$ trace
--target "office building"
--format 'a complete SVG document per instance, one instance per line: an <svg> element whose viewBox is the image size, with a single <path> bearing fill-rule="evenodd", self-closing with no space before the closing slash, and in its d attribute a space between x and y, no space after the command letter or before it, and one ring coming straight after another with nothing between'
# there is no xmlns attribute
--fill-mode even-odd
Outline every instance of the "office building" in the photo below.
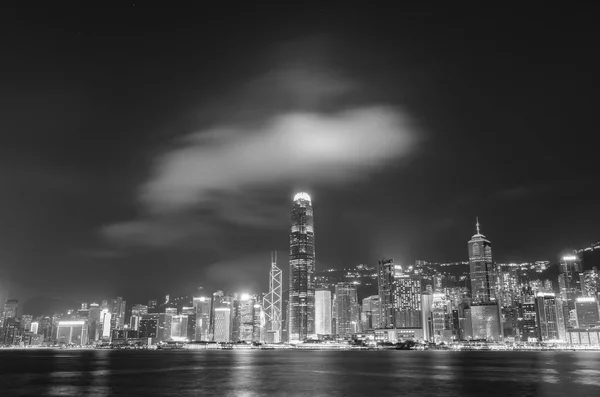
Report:
<svg viewBox="0 0 600 397"><path fill-rule="evenodd" d="M239 326L239 341L252 342L254 337L255 309L256 299L248 294L241 294L239 302L240 319Z"/></svg>
<svg viewBox="0 0 600 397"><path fill-rule="evenodd" d="M139 304L137 305L133 305L132 308L131 316L130 321L130 328L135 331L139 330L139 322L140 320L142 315L148 314L148 306L146 305Z"/></svg>
<svg viewBox="0 0 600 397"><path fill-rule="evenodd" d="M350 338L355 333L359 332L360 320L360 311L358 301L356 284L344 282L335 285L335 295L334 300L337 336L341 338Z"/></svg>
<svg viewBox="0 0 600 397"><path fill-rule="evenodd" d="M271 252L271 266L269 274L269 292L264 298L263 303L265 315L267 337L266 338L268 343L281 343L282 319L282 271L277 265L277 252Z"/></svg>
<svg viewBox="0 0 600 397"><path fill-rule="evenodd" d="M580 282L582 290L583 297L598 297L598 293L600 290L600 278L598 268L594 267L593 269L584 271L580 275Z"/></svg>
<svg viewBox="0 0 600 397"><path fill-rule="evenodd" d="M379 328L395 328L395 298L394 294L395 268L393 259L383 259L378 262L377 269L378 287L380 311L379 322L380 320Z"/></svg>
<svg viewBox="0 0 600 397"><path fill-rule="evenodd" d="M558 310L562 311L562 307L557 307L556 297L554 293L542 292L538 292L535 299L536 319L538 326L538 335L537 337L539 341L554 341L560 339L557 311Z"/></svg>
<svg viewBox="0 0 600 397"><path fill-rule="evenodd" d="M88 336L90 340L95 341L100 339L102 333L101 322L101 315L102 311L99 304L95 303L89 303L88 320Z"/></svg>
<svg viewBox="0 0 600 397"><path fill-rule="evenodd" d="M159 324L159 319L160 315L157 313L142 314L139 323L139 337L142 339L150 339L150 344L152 344L157 340Z"/></svg>
<svg viewBox="0 0 600 397"><path fill-rule="evenodd" d="M421 297L422 323L423 336L424 340L428 341L432 341L433 337L432 309L433 305L433 293L429 291L423 292Z"/></svg>
<svg viewBox="0 0 600 397"><path fill-rule="evenodd" d="M196 312L195 341L207 341L211 340L210 331L211 312L212 300L211 298L200 296L202 297L194 297L193 302Z"/></svg>
<svg viewBox="0 0 600 397"><path fill-rule="evenodd" d="M380 310L379 299L379 295L373 295L363 299L361 314L361 325L363 331L379 328L380 321L379 318Z"/></svg>
<svg viewBox="0 0 600 397"><path fill-rule="evenodd" d="M521 342L533 342L537 341L538 333L537 317L535 308L535 304L534 300L527 300L519 305L519 318L518 322L519 332Z"/></svg>
<svg viewBox="0 0 600 397"><path fill-rule="evenodd" d="M559 265L559 273L558 280L561 298L567 304L569 312L570 311L575 309L575 299L582 295L581 282L581 264L578 257L575 255L566 255L561 258Z"/></svg>
<svg viewBox="0 0 600 397"><path fill-rule="evenodd" d="M219 342L230 342L230 334L231 312L231 308L227 307L218 307L214 309L214 341Z"/></svg>
<svg viewBox="0 0 600 397"><path fill-rule="evenodd" d="M73 345L78 345L80 346L88 344L88 335L87 337L88 327L87 320L68 320L64 321L62 320L58 322L57 338L57 342L62 344Z"/></svg>
<svg viewBox="0 0 600 397"><path fill-rule="evenodd" d="M576 328L583 328L600 327L600 318L598 302L595 297L578 297L575 302Z"/></svg>
<svg viewBox="0 0 600 397"><path fill-rule="evenodd" d="M395 279L394 294L395 318L394 323L396 328L422 328L421 317L421 277L417 275L412 275L400 273L395 273Z"/></svg>
<svg viewBox="0 0 600 397"><path fill-rule="evenodd" d="M470 308L471 312L471 318L472 336L474 340L501 341L502 332L500 320L500 312L498 304L495 302L472 304Z"/></svg>
<svg viewBox="0 0 600 397"><path fill-rule="evenodd" d="M472 302L477 303L484 303L496 301L496 276L495 267L492 258L492 254L491 243L484 235L480 233L480 227L478 219L476 225L476 233L468 243L469 260L471 283L471 290Z"/></svg>
<svg viewBox="0 0 600 397"><path fill-rule="evenodd" d="M331 291L324 289L317 289L315 293L315 320L316 334L319 336L328 335L332 335L332 298Z"/></svg>
<svg viewBox="0 0 600 397"><path fill-rule="evenodd" d="M314 282L315 260L315 243L313 211L310 195L302 192L295 195L292 209L290 235L290 250L289 254L290 266L289 321L288 337L290 343L302 341L306 339L315 337L315 295Z"/></svg>

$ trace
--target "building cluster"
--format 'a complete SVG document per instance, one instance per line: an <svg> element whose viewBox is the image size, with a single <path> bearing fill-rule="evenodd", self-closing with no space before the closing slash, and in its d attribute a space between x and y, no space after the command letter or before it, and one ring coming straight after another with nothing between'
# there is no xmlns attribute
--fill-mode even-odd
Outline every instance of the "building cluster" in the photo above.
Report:
<svg viewBox="0 0 600 397"><path fill-rule="evenodd" d="M411 340L436 344L469 341L564 343L574 345L600 345L600 321L599 306L600 280L597 268L584 269L577 251L561 257L556 280L541 280L530 275L545 272L550 266L549 261L515 264L496 264L492 257L492 244L481 232L478 220L476 232L468 242L468 261L437 264L421 261L405 267L389 259L379 260L376 266L361 265L350 269L333 269L315 273L315 238L312 203L309 194L299 193L294 197L291 218L289 256L289 285L285 288L275 252L271 256L268 292L259 294L215 292L211 295L193 294L149 301L145 304L134 304L126 312L126 302L120 297L96 303L83 303L79 309L51 316L19 315L19 301L12 299L7 300L0 315L0 346L141 344L152 345L163 342L277 344L352 342L364 344L395 343Z"/></svg>

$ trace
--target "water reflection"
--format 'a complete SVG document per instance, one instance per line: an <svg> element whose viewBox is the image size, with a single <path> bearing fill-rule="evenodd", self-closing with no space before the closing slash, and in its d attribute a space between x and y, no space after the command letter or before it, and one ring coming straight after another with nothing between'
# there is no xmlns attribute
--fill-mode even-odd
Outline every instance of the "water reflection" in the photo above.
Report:
<svg viewBox="0 0 600 397"><path fill-rule="evenodd" d="M385 351L361 352L341 351L99 351L0 351L0 395L78 395L93 396L116 395L179 395L258 396L268 395L309 396L417 395L422 396L494 396L517 395L539 396L596 395L600 384L600 355L576 352L437 352Z"/></svg>

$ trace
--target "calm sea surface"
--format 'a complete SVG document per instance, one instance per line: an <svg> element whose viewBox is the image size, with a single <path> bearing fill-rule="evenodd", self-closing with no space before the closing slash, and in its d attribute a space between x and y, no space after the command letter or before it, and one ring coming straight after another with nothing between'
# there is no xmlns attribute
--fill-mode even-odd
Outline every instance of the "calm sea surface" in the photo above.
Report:
<svg viewBox="0 0 600 397"><path fill-rule="evenodd" d="M56 351L52 350L20 351L0 350L0 396L29 396L52 395L85 396L159 396L163 395L184 396L458 396L600 396L600 352L461 352L439 351L165 351Z"/></svg>

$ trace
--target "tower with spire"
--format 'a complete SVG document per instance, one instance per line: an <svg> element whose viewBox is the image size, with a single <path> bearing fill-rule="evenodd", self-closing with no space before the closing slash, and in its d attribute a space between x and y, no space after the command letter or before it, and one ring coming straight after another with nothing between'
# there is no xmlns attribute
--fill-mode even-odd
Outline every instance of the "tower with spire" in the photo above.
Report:
<svg viewBox="0 0 600 397"><path fill-rule="evenodd" d="M496 301L495 270L494 264L492 258L491 242L481 233L480 225L478 217L476 219L476 234L472 236L468 243L470 272L471 282L471 294L473 303L484 303Z"/></svg>

